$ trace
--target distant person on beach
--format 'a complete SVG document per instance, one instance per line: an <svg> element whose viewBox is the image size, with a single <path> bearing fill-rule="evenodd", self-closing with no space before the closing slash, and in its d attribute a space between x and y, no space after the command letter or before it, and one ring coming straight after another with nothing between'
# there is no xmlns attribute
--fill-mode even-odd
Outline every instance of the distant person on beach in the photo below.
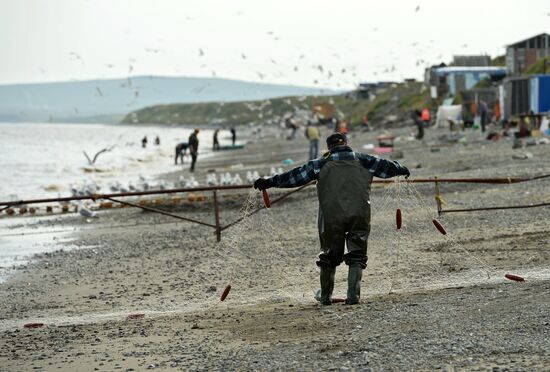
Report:
<svg viewBox="0 0 550 372"><path fill-rule="evenodd" d="M189 147L189 145L186 141L181 143L177 144L175 148L175 163L177 166L178 162L178 158L180 158L181 165L182 164L184 164L184 157L186 154Z"/></svg>
<svg viewBox="0 0 550 372"><path fill-rule="evenodd" d="M421 119L424 125L424 127L428 127L430 126L431 118L430 112L428 108L424 108L421 112Z"/></svg>
<svg viewBox="0 0 550 372"><path fill-rule="evenodd" d="M488 107L485 101L480 101L479 107L478 110L479 111L481 128L482 132L485 132L487 123L488 123Z"/></svg>
<svg viewBox="0 0 550 372"><path fill-rule="evenodd" d="M339 123L338 127L338 131L336 132L343 134L343 135L347 135L349 131L348 125L348 121L347 120L343 120L343 121Z"/></svg>
<svg viewBox="0 0 550 372"><path fill-rule="evenodd" d="M417 109L412 112L411 116L415 125L416 125L418 132L415 138L419 140L422 140L424 136L424 123L421 119L422 114L420 110Z"/></svg>
<svg viewBox="0 0 550 372"><path fill-rule="evenodd" d="M141 142L142 142L142 148L146 148L147 142L148 142L147 137L148 136L144 136Z"/></svg>
<svg viewBox="0 0 550 372"><path fill-rule="evenodd" d="M305 131L305 135L309 142L309 160L316 159L318 156L320 133L319 129L310 122L309 120Z"/></svg>
<svg viewBox="0 0 550 372"><path fill-rule="evenodd" d="M285 125L286 127L291 129L291 133L290 134L287 138L287 140L291 140L295 139L296 132L298 128L298 127L293 121L291 117L285 119Z"/></svg>
<svg viewBox="0 0 550 372"><path fill-rule="evenodd" d="M197 127L190 136L188 141L190 154L191 156L191 163L190 172L194 172L195 166L196 161L198 156L198 149L199 145L198 134L200 131Z"/></svg>
<svg viewBox="0 0 550 372"><path fill-rule="evenodd" d="M367 114L366 113L362 120L362 125L363 131L370 131L371 129L369 123L369 119Z"/></svg>
<svg viewBox="0 0 550 372"><path fill-rule="evenodd" d="M320 301L322 305L331 305L336 267L344 261L348 267L348 286L346 304L351 305L359 303L362 272L366 267L367 259L367 241L370 231L370 190L373 177L388 178L402 175L408 178L410 174L408 169L396 162L353 151L349 146L345 135L335 132L326 139L328 150L321 158L310 161L302 166L268 178L259 178L254 183L254 188L264 190L272 187L283 188L299 187L315 180L317 181L317 193L320 207L318 223L321 251L317 264L320 268L320 278L321 290Z"/></svg>
<svg viewBox="0 0 550 372"><path fill-rule="evenodd" d="M158 145L156 146L160 145L160 139L158 135L157 135L155 139L155 145Z"/></svg>
<svg viewBox="0 0 550 372"><path fill-rule="evenodd" d="M220 146L218 138L219 133L219 129L215 129L213 136L213 150L215 151L220 149Z"/></svg>
<svg viewBox="0 0 550 372"><path fill-rule="evenodd" d="M231 127L230 132L231 132L232 140L232 144L233 148L235 146L236 138L237 138L236 131L235 127Z"/></svg>

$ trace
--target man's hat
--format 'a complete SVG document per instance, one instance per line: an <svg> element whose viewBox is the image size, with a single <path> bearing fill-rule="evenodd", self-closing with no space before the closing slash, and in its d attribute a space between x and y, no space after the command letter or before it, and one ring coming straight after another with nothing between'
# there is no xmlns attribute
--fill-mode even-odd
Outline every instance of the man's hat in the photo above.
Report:
<svg viewBox="0 0 550 372"><path fill-rule="evenodd" d="M326 142L328 147L343 145L347 144L347 139L345 135L340 133L334 133L327 137Z"/></svg>

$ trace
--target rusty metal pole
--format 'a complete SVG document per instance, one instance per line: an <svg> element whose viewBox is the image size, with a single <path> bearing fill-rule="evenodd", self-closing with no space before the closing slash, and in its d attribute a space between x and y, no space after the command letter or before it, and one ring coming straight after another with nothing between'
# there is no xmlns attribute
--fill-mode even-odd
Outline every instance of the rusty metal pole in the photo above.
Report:
<svg viewBox="0 0 550 372"><path fill-rule="evenodd" d="M221 230L219 214L219 207L217 197L217 191L213 189L213 200L214 204L215 220L215 230L217 242L221 242Z"/></svg>
<svg viewBox="0 0 550 372"><path fill-rule="evenodd" d="M441 198L440 193L439 182L437 181L437 177L435 177L435 184L434 182L435 188L435 200L436 200L438 216L441 216L442 208Z"/></svg>

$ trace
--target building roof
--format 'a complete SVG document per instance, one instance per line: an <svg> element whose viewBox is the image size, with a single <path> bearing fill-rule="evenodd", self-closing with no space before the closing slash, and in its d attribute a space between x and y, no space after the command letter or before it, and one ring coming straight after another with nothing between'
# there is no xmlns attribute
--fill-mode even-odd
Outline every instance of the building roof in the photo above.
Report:
<svg viewBox="0 0 550 372"><path fill-rule="evenodd" d="M541 37L543 36L550 37L550 35L546 33L540 33L542 34L535 35L533 36L520 41L516 42L512 44L507 45L507 47L513 47L526 42L534 38Z"/></svg>
<svg viewBox="0 0 550 372"><path fill-rule="evenodd" d="M506 74L506 68L502 67L492 66L477 66L473 67L457 66L446 67L436 68L435 71L437 75L459 74L472 73L483 73L499 75L501 74L504 75Z"/></svg>

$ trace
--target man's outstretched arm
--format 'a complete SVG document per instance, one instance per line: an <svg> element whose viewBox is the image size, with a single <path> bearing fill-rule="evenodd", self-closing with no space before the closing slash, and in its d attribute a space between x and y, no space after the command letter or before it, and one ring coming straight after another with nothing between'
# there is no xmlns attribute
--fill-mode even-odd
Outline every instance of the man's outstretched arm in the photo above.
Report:
<svg viewBox="0 0 550 372"><path fill-rule="evenodd" d="M261 178L255 181L254 188L262 190L273 187L282 188L290 188L302 186L316 179L317 175L320 171L320 163L321 159L316 159L310 161L304 165L274 176L269 178Z"/></svg>
<svg viewBox="0 0 550 372"><path fill-rule="evenodd" d="M359 154L359 159L362 165L367 169L375 176L381 178L389 178L401 175L407 178L410 176L410 172L408 168L402 165L395 161L388 160L379 158L366 154Z"/></svg>

